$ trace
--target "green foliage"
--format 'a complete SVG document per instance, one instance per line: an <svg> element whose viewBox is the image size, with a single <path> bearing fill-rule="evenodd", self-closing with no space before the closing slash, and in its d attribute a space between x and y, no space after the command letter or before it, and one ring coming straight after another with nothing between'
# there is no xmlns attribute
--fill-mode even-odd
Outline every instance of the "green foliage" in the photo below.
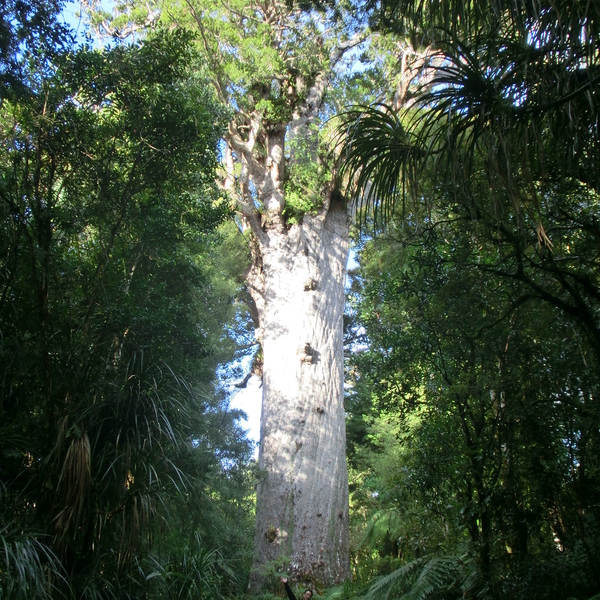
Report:
<svg viewBox="0 0 600 600"><path fill-rule="evenodd" d="M262 113L267 125L277 127L291 120L294 105L305 98L312 81L329 57L320 26L325 13L332 10L319 3L304 3L301 7L280 3L269 6L251 6L242 0L235 0L223 6L204 0L191 2L165 1L141 4L134 0L124 0L117 3L113 15L107 14L96 1L86 2L94 27L102 34L129 33L157 21L165 25L175 23L197 33L199 48L206 62L203 68L214 83L221 100L228 102L238 112L241 119L255 111Z"/></svg>
<svg viewBox="0 0 600 600"><path fill-rule="evenodd" d="M362 108L344 118L345 172L364 204L390 225L385 234L362 250L363 279L355 281L357 321L367 328L369 349L355 359L355 390L348 400L350 456L363 487L356 492L357 511L376 516L394 515L366 531L374 547L407 565L441 556L456 556L465 543L486 584L476 593L491 598L557 598L590 597L600 586L593 565L597 563L598 498L597 437L599 415L593 399L598 394L598 268L588 257L597 255L597 76L598 7L594 6L519 3L382 2L377 25L406 33L414 45L428 45L429 67L425 63L416 95L398 112L387 104ZM432 574L425 579L436 584L430 591L448 596L447 581ZM409 580L403 593L416 594L416 579Z"/></svg>
<svg viewBox="0 0 600 600"><path fill-rule="evenodd" d="M435 168L441 181L451 179L469 195L478 181L478 169L483 169L490 176L490 184L518 209L535 217L542 206L544 195L558 180L572 178L598 189L597 168L598 56L595 51L600 15L597 5L578 3L568 10L551 3L541 5L527 1L512 3L465 3L460 0L451 3L391 2L383 2L383 15L390 14L401 29L411 31L416 45L430 46L429 65L436 65L431 77L423 70L420 85L412 101L396 114L378 106L361 107L345 116L343 129L348 130L346 171L351 181L356 174L360 177L356 193L359 198L365 191L367 204L394 202L407 179L411 184L406 194L417 203L422 199L416 168ZM407 148L391 161L383 160L379 174L377 155L390 149L399 138ZM366 187L369 181L381 181L387 177L389 186ZM360 175L362 167L369 171L369 175ZM401 126L407 131L398 138ZM399 161L394 169L388 165Z"/></svg>
<svg viewBox="0 0 600 600"><path fill-rule="evenodd" d="M0 545L2 560L0 564L0 577L2 598L18 600L28 598L50 599L57 590L57 583L62 584L64 577L60 563L56 557L49 548L33 535L26 534L3 523L0 532Z"/></svg>
<svg viewBox="0 0 600 600"><path fill-rule="evenodd" d="M331 179L331 173L326 167L327 162L318 158L319 134L317 127L313 125L292 138L288 142L290 157L288 171L286 175L285 194L285 203L284 216L289 224L299 222L304 214L317 212L322 206L324 193Z"/></svg>
<svg viewBox="0 0 600 600"><path fill-rule="evenodd" d="M242 584L248 553L251 475L247 471L250 448L213 383L216 365L230 357L235 345L224 324L242 316L236 297L243 265L220 255L226 232L217 230L231 212L214 183L218 141L222 135L224 115L205 84L189 76L193 55L188 34L158 32L141 44L97 52L86 48L52 57L52 69L39 71L31 61L28 93L1 105L2 153L0 157L0 475L4 490L0 512L6 563L0 569L0 590L9 597L42 597L44 590L85 598L162 597L167 591L181 597L216 598ZM11 531L20 531L21 541L14 540ZM237 582L230 573L242 572Z"/></svg>
<svg viewBox="0 0 600 600"><path fill-rule="evenodd" d="M379 579L375 584L371 586L365 598L382 598L399 597L405 600L424 600L428 598L449 598L478 597L472 593L481 587L481 576L477 564L468 556L459 556L443 555L414 560L388 575Z"/></svg>
<svg viewBox="0 0 600 600"><path fill-rule="evenodd" d="M31 0L24 2L17 0L5 0L0 8L0 102L5 98L14 99L27 93L29 87L33 82L31 78L32 74L28 67L32 63L36 63L39 69L49 69L51 57L57 55L70 44L70 34L65 26L56 21L64 0Z"/></svg>
<svg viewBox="0 0 600 600"><path fill-rule="evenodd" d="M282 577L288 577L286 570L290 563L289 557L285 556L267 562L261 569L260 573L264 580L265 581L263 589L264 595L264 600L270 599L277 596L281 593L283 586L281 582Z"/></svg>
<svg viewBox="0 0 600 600"><path fill-rule="evenodd" d="M354 358L355 387L348 399L350 458L360 483L353 492L354 510L374 520L364 533L364 546L382 555L372 563L371 573L387 568L381 558L391 555L405 564L426 557L454 556L464 544L483 575L482 597L556 598L556 586L565 591L563 596L590 597L599 585L592 566L598 559L597 535L599 486L597 456L599 414L593 400L598 390L595 320L598 308L591 282L595 280L595 267L585 258L598 241L584 224L598 202L595 191L566 183L547 195L542 217L555 243L551 251L540 243L535 220L519 219L507 209L501 222L489 207L489 193L483 180L475 197L458 204L453 186L434 185L428 189L428 202L437 209L412 215L409 224L399 215L384 235L368 243L361 253L362 275L353 283L359 320L367 329L369 349ZM407 580L407 594L417 580ZM441 583L436 593L446 593Z"/></svg>

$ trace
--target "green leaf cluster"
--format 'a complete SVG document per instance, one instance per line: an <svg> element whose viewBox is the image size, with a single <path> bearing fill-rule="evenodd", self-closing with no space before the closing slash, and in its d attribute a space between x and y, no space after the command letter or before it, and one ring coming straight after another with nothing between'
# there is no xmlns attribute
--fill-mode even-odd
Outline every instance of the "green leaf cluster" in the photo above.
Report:
<svg viewBox="0 0 600 600"><path fill-rule="evenodd" d="M323 206L324 193L332 179L331 171L327 168L328 161L322 159L318 155L319 141L319 131L316 125L312 125L302 128L287 144L290 154L286 176L284 217L289 224L299 222L304 214L316 212Z"/></svg>

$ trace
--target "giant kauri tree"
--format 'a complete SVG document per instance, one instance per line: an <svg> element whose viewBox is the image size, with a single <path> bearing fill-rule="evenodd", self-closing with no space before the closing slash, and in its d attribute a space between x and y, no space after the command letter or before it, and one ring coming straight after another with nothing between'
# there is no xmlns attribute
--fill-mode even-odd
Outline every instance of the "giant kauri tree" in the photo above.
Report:
<svg viewBox="0 0 600 600"><path fill-rule="evenodd" d="M112 29L113 33L129 32L135 19L146 27L153 18L195 30L201 51L209 61L210 74L218 98L232 109L223 151L224 186L235 200L240 225L247 235L254 260L246 276L260 344L263 390L259 462L262 473L257 495L254 572L250 587L257 588L263 585L265 566L279 564L293 579L333 584L348 577L348 500L343 397L343 338L344 283L348 251L349 222L346 205L332 184L331 166L319 150L319 125L325 95L334 72L347 51L358 43L339 4L335 9L325 3L294 3L277 0L214 2L198 0L157 4L156 11L136 12L136 6L123 4L121 16L107 20L100 11L92 22L98 29Z"/></svg>
<svg viewBox="0 0 600 600"><path fill-rule="evenodd" d="M210 5L188 4L186 10L197 25L206 54L213 57L213 79L220 98L236 109L226 137L227 187L234 193L243 228L248 229L254 261L248 277L262 351L263 391L259 464L264 473L257 492L254 587L261 585L261 569L271 562L283 560L293 577L333 583L348 577L348 503L343 396L343 366L342 327L344 303L344 283L348 249L348 220L346 207L332 189L326 164L319 164L317 122L332 69L354 41L338 42L332 32L325 30L324 13L308 13L279 2L260 2L251 7L240 1L239 7L217 12Z"/></svg>

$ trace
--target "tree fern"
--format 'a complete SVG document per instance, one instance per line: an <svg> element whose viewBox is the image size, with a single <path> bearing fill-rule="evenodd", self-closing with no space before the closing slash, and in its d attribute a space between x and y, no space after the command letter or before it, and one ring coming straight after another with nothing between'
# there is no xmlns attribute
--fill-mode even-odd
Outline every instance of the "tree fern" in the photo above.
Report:
<svg viewBox="0 0 600 600"><path fill-rule="evenodd" d="M440 598L447 598L453 595L469 598L480 598L485 591L485 583L478 565L469 554L459 555L434 555L416 559L406 564L399 569L386 576L381 578L370 588L365 596L366 600L398 598L404 600L426 600Z"/></svg>

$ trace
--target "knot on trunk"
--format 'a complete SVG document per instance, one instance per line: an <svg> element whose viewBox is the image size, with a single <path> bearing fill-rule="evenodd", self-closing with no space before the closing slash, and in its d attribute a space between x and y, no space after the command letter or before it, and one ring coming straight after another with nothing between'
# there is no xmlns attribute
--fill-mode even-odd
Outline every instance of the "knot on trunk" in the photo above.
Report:
<svg viewBox="0 0 600 600"><path fill-rule="evenodd" d="M317 280L313 279L314 278L309 278L308 280L304 282L304 286L303 287L304 291L313 291L316 289L318 284Z"/></svg>
<svg viewBox="0 0 600 600"><path fill-rule="evenodd" d="M300 357L301 362L308 364L313 364L318 362L318 358L320 353L311 346L309 342L306 342L303 346L298 347L297 353Z"/></svg>
<svg viewBox="0 0 600 600"><path fill-rule="evenodd" d="M277 538L280 534L280 530L273 525L271 525L267 530L265 533L265 537L266 537L269 543L273 543Z"/></svg>

